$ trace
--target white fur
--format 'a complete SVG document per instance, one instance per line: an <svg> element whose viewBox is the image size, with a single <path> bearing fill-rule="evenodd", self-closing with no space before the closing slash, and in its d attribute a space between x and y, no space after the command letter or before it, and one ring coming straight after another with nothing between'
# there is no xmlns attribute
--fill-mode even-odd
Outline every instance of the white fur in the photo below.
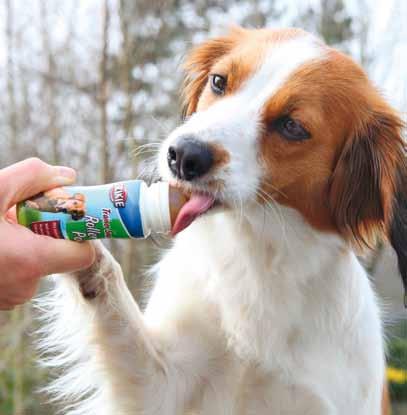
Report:
<svg viewBox="0 0 407 415"><path fill-rule="evenodd" d="M164 144L162 153L181 136L192 133L201 140L212 140L221 143L231 154L230 163L214 178L225 181L221 199L236 204L235 210L213 212L199 219L177 237L174 245L155 268L156 282L145 313L141 313L128 291L119 267L101 245L97 245L101 261L89 272L55 278L56 286L42 302L48 322L44 326L43 350L51 353L49 363L67 370L49 390L64 403L77 402L67 413L74 415L193 414L212 415L379 415L384 372L382 332L376 299L366 274L348 245L337 235L318 232L304 221L298 212L277 204L261 206L253 200L263 173L257 150L259 102L265 102L256 91L271 70L277 77L263 90L270 98L298 66L322 55L312 38L298 39L305 49L293 58L289 49L295 45L294 41L269 54L260 70L235 97L226 98L206 111L197 114L172 134ZM78 281L103 288L95 300L85 300L80 293ZM161 160L161 174L170 179L166 164ZM203 180L199 185L203 189L206 184Z"/></svg>

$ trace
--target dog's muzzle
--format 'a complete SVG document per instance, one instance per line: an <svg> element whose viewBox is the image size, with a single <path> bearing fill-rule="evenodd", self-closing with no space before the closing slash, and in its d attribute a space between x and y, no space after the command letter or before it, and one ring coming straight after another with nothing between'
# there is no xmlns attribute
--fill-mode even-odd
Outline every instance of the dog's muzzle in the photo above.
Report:
<svg viewBox="0 0 407 415"><path fill-rule="evenodd" d="M200 178L209 172L214 163L214 156L212 150L204 143L192 138L183 138L175 145L169 147L167 155L168 166L174 177L181 180L190 181Z"/></svg>

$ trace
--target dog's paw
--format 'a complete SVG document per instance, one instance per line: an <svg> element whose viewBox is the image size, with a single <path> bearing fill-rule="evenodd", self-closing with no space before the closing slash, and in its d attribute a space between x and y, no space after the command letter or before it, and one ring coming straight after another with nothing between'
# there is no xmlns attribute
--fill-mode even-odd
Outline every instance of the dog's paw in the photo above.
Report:
<svg viewBox="0 0 407 415"><path fill-rule="evenodd" d="M77 279L81 293L85 299L90 300L107 295L109 281L121 274L120 268L119 266L110 253L99 240L95 242L93 242L95 249L95 260L91 267L74 273L74 277Z"/></svg>
<svg viewBox="0 0 407 415"><path fill-rule="evenodd" d="M78 274L78 279L80 290L84 298L88 300L91 300L106 293L106 286L105 281L97 276L90 274L86 274L82 272Z"/></svg>

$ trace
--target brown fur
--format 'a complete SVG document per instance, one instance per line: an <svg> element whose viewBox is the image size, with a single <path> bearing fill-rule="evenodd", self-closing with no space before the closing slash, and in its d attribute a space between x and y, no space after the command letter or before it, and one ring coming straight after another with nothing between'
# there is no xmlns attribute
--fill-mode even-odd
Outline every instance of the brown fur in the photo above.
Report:
<svg viewBox="0 0 407 415"><path fill-rule="evenodd" d="M183 116L189 116L196 111L199 99L207 82L210 71L215 62L221 57L230 52L234 47L241 32L240 29L236 29L228 36L216 38L208 41L202 45L192 50L188 56L184 64L184 68L186 75L184 82L182 95L183 101Z"/></svg>
<svg viewBox="0 0 407 415"><path fill-rule="evenodd" d="M288 113L303 124L311 133L312 139L296 143L288 142L275 132L268 133L266 127L262 143L262 152L269 175L265 177L264 189L268 193L275 193L276 200L298 209L312 225L322 230L338 231L359 244L372 244L377 231L386 232L392 213L392 201L395 190L395 182L397 171L404 162L404 152L401 134L402 122L395 112L384 101L375 90L361 69L349 58L335 51L329 51L326 61L314 63L300 69L272 99L264 110L264 122L266 126L281 115Z"/></svg>
<svg viewBox="0 0 407 415"><path fill-rule="evenodd" d="M376 110L372 104L371 115L362 125L355 129L352 136L348 138L332 177L332 183L330 195L330 201L336 223L340 231L346 235L354 238L357 242L372 245L378 235L383 235L387 232L392 216L393 201L396 190L397 172L403 162L403 144L401 136L401 122L390 109L382 109Z"/></svg>
<svg viewBox="0 0 407 415"><path fill-rule="evenodd" d="M227 75L228 81L228 90L226 95L230 94L239 89L242 84L256 69L262 59L265 48L271 44L292 38L303 32L299 29L288 29L284 32L266 29L253 31L237 27L232 27L228 35L212 39L192 49L188 55L183 66L186 74L182 90L183 108L183 116L189 116L196 111L205 109L219 98L211 93L208 87L208 76L212 73Z"/></svg>
<svg viewBox="0 0 407 415"><path fill-rule="evenodd" d="M209 145L209 146L213 155L214 155L214 164L215 168L220 168L226 165L227 165L230 160L230 156L228 152L220 145L216 143L213 143Z"/></svg>
<svg viewBox="0 0 407 415"><path fill-rule="evenodd" d="M391 405L389 389L388 383L386 382L383 388L382 405L382 415L391 415Z"/></svg>

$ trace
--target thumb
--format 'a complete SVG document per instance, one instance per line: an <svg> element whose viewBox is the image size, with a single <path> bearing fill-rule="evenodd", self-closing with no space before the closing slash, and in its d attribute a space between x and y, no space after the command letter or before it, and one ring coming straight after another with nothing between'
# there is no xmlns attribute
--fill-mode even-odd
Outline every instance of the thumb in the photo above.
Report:
<svg viewBox="0 0 407 415"><path fill-rule="evenodd" d="M59 166L52 166L36 158L30 158L0 170L0 214L4 214L9 208L17 203L30 197L42 191L50 189L54 187L67 185L71 184L75 181L76 175L75 171L71 168Z"/></svg>

